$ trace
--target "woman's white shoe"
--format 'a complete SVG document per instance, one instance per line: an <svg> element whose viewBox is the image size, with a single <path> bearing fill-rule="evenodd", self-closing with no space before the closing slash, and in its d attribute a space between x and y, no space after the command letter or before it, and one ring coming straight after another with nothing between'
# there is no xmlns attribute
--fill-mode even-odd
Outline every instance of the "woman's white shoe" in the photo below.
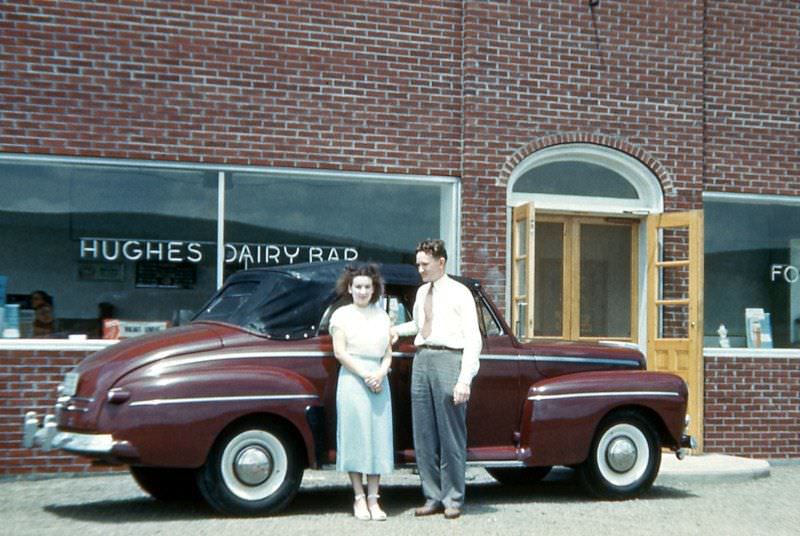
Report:
<svg viewBox="0 0 800 536"><path fill-rule="evenodd" d="M369 502L368 506L370 515L372 520L377 521L385 521L387 518L387 514L379 507L378 501L379 495L368 495Z"/></svg>
<svg viewBox="0 0 800 536"><path fill-rule="evenodd" d="M360 494L355 496L354 507L354 515L356 519L361 520L371 520L371 515L364 494Z"/></svg>

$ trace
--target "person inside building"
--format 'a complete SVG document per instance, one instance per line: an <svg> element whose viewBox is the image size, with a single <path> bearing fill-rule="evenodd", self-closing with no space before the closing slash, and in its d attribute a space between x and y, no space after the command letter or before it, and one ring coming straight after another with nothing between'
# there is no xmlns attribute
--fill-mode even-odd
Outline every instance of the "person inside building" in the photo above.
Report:
<svg viewBox="0 0 800 536"><path fill-rule="evenodd" d="M390 319L386 312L377 305L383 286L378 268L370 263L346 267L337 284L337 290L347 304L335 310L331 317L329 330L332 335L334 354L341 365L337 389L337 470L348 473L355 493L354 514L357 519L383 521L387 516L378 503L380 477L394 470L394 457L391 397L387 375L391 365L392 353L390 342ZM364 493L363 474L367 475L367 494Z"/></svg>
<svg viewBox="0 0 800 536"><path fill-rule="evenodd" d="M46 292L42 290L37 290L31 293L30 300L31 307L34 311L33 332L33 337L47 337L53 334L55 322L53 310L53 301L51 296Z"/></svg>

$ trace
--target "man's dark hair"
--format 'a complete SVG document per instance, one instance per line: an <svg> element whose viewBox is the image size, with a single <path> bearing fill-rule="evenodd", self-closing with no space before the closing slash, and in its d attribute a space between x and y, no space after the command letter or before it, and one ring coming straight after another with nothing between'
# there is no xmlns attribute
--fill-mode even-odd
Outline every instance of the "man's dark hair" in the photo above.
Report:
<svg viewBox="0 0 800 536"><path fill-rule="evenodd" d="M360 263L348 265L344 270L337 282L336 287L337 294L340 295L345 303L352 303L352 297L348 291L355 277L362 276L370 277L373 285L373 293L370 299L371 304L375 304L383 293L383 283L378 266L373 263Z"/></svg>
<svg viewBox="0 0 800 536"><path fill-rule="evenodd" d="M426 253L437 259L443 258L447 261L447 254L444 241L439 239L427 239L420 242L417 246L415 253L422 252Z"/></svg>

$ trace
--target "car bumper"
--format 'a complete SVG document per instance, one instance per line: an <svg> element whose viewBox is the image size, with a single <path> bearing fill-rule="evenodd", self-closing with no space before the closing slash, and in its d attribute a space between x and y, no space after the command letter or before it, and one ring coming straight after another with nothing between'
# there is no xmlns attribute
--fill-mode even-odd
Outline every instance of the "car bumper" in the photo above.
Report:
<svg viewBox="0 0 800 536"><path fill-rule="evenodd" d="M91 434L61 431L57 430L56 419L55 415L46 415L41 426L35 412L28 412L25 416L23 426L23 446L27 448L38 447L45 451L58 450L101 460L111 463L124 463L136 460L138 456L134 448L126 441L116 441L111 434Z"/></svg>
<svg viewBox="0 0 800 536"><path fill-rule="evenodd" d="M676 451L676 455L678 459L684 459L686 455L688 455L692 449L697 449L697 442L695 438L686 434L682 434L680 442L680 448Z"/></svg>

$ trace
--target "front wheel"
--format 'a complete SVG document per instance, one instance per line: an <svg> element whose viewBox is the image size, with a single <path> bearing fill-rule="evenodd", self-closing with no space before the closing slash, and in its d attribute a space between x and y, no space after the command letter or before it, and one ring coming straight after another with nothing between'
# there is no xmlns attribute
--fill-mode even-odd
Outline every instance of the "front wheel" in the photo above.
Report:
<svg viewBox="0 0 800 536"><path fill-rule="evenodd" d="M238 426L223 434L214 445L206 463L197 473L198 485L204 497L211 506L220 512L237 515L267 515L280 511L292 500L300 485L303 471L296 443L289 432L280 426L261 426L253 423Z"/></svg>
<svg viewBox="0 0 800 536"><path fill-rule="evenodd" d="M636 497L649 489L657 476L661 459L661 451L659 447L658 434L648 422L636 412L627 411L614 414L603 422L594 439L588 459L578 469L580 479L589 492L596 496L607 499L620 500Z"/></svg>

